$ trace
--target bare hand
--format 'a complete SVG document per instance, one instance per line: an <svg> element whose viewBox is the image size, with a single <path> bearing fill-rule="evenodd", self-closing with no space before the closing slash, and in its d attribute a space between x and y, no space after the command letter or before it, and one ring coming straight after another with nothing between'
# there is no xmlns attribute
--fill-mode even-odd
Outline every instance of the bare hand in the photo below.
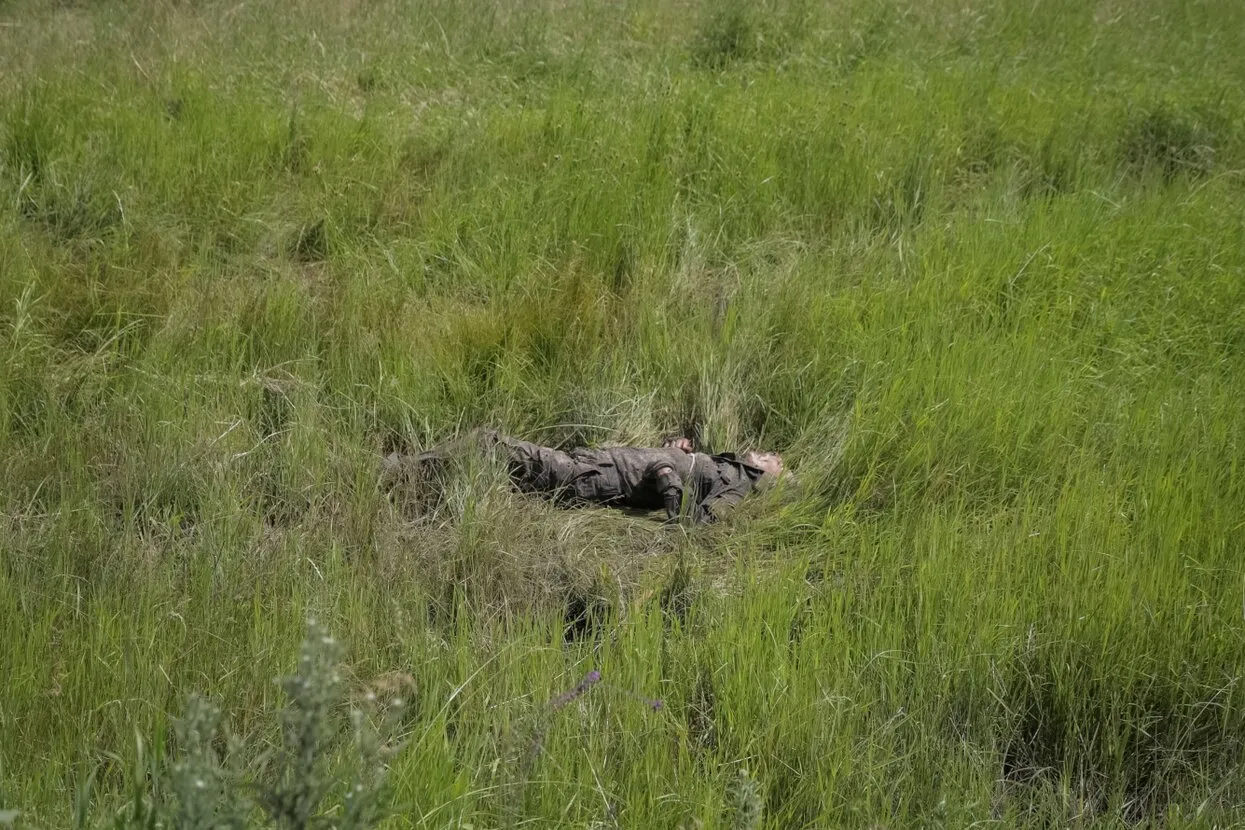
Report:
<svg viewBox="0 0 1245 830"><path fill-rule="evenodd" d="M691 439L686 437L666 438L662 445L663 448L672 448L680 450L691 455L694 451Z"/></svg>

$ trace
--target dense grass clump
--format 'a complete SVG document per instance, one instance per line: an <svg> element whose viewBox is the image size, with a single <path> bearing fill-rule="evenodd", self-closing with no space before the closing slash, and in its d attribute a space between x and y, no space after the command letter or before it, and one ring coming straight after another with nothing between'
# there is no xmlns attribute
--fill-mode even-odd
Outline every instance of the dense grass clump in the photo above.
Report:
<svg viewBox="0 0 1245 830"><path fill-rule="evenodd" d="M1161 106L1144 112L1134 117L1121 138L1125 157L1135 171L1143 173L1151 169L1168 179L1182 173L1194 176L1204 175L1212 171L1214 160L1214 137L1211 131L1188 116Z"/></svg>
<svg viewBox="0 0 1245 830"><path fill-rule="evenodd" d="M17 2L0 7L0 722L0 821L23 827L165 825L694 827L1229 826L1245 821L1245 653L1242 441L1245 431L1244 9L1236 2L760 2L482 3ZM799 475L711 528L684 528L605 511L565 511L512 493L486 458L459 458L436 481L381 481L381 454L417 450L484 424L547 443L652 442L681 431L709 449L778 448ZM333 688L280 686L312 615L351 648L324 656ZM347 714L376 689L404 701L381 739ZM376 795L347 806L349 781Z"/></svg>

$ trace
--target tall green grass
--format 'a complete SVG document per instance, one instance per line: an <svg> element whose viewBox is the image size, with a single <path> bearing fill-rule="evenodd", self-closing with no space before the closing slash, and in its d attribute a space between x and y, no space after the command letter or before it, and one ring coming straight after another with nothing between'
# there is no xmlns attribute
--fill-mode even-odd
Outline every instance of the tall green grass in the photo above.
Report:
<svg viewBox="0 0 1245 830"><path fill-rule="evenodd" d="M348 644L345 690L411 689L388 779L392 826L1115 826L1224 827L1243 821L1245 727L1242 431L1245 425L1244 11L1234 2L846 2L404 3L113 2L0 5L0 711L0 807L21 810L20 827L96 826L131 808L153 759L187 750L174 724L195 691L214 701L245 766L282 742L276 712L311 614ZM712 448L774 447L788 455L800 483L756 500L720 526L691 530L595 511L563 511L510 494L490 466L466 458L439 493L378 487L380 453L425 446L481 423L550 443L650 442L684 429ZM594 668L604 679L562 707L550 704Z"/></svg>

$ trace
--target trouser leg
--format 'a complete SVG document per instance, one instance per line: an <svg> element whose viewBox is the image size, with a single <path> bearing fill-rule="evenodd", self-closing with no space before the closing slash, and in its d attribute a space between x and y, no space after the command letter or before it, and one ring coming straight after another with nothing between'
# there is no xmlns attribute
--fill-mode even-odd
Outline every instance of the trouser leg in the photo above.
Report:
<svg viewBox="0 0 1245 830"><path fill-rule="evenodd" d="M381 485L390 488L399 482L413 477L426 479L440 476L446 472L449 464L454 458L462 457L472 450L490 450L498 444L502 437L496 430L477 428L462 436L450 439L418 454L410 454L394 451L381 460Z"/></svg>
<svg viewBox="0 0 1245 830"><path fill-rule="evenodd" d="M390 484L409 477L427 479L440 476L452 459L473 451L489 453L499 452L504 459L510 479L516 488L523 492L570 497L575 495L569 490L580 467L569 454L502 434L495 430L480 428L414 456L394 452L382 460L382 479Z"/></svg>
<svg viewBox="0 0 1245 830"><path fill-rule="evenodd" d="M503 436L497 436L497 444L505 448L508 473L516 488L524 492L552 495L563 494L574 479L576 466L574 460L566 453L529 442Z"/></svg>

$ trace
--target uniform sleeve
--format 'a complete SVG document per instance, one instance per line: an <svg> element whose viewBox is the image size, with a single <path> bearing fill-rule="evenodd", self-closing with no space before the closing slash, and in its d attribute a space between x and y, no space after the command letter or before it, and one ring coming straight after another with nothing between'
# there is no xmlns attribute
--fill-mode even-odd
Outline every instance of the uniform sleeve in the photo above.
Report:
<svg viewBox="0 0 1245 830"><path fill-rule="evenodd" d="M713 498L698 506L698 521L706 523L715 522L728 510L743 500L745 493L732 489Z"/></svg>
<svg viewBox="0 0 1245 830"><path fill-rule="evenodd" d="M756 478L738 465L732 463L728 465L720 465L718 469L718 481L711 494L702 504L698 505L697 520L703 522L713 522L719 519L748 495L755 488Z"/></svg>
<svg viewBox="0 0 1245 830"><path fill-rule="evenodd" d="M667 519L672 521L678 519L682 512L683 492L684 488L682 479L672 465L665 463L657 463L650 469L647 476L650 485L659 496L666 513Z"/></svg>
<svg viewBox="0 0 1245 830"><path fill-rule="evenodd" d="M695 524L705 524L714 522L718 519L712 508L719 504L733 503L742 498L742 494L735 495L725 494L708 501L698 500L697 489L692 483L685 482L671 466L663 464L654 467L652 476L654 487L660 495L668 521L676 521L685 516Z"/></svg>

